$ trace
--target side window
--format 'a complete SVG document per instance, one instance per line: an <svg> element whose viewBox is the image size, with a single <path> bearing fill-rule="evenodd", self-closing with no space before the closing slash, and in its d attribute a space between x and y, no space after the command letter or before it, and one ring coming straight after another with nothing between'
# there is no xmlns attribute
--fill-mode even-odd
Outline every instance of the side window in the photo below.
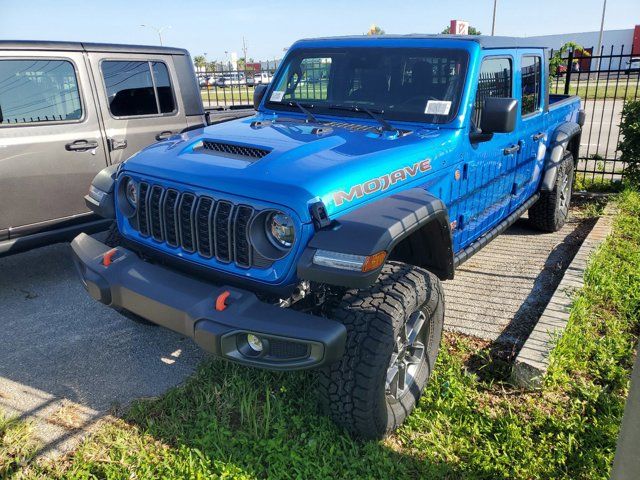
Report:
<svg viewBox="0 0 640 480"><path fill-rule="evenodd" d="M512 63L509 58L499 57L488 57L483 60L479 77L478 88L475 101L473 121L476 126L479 125L482 110L485 98L492 97L507 98L512 97Z"/></svg>
<svg viewBox="0 0 640 480"><path fill-rule="evenodd" d="M106 89L110 112L117 117L123 117L147 115L157 115L161 113L169 113L175 110L174 97L166 64L159 62L135 61L103 61L101 67Z"/></svg>
<svg viewBox="0 0 640 480"><path fill-rule="evenodd" d="M82 108L75 70L71 62L62 60L32 60L0 60L0 125L26 124L41 123L57 121L75 121L82 118Z"/></svg>
<svg viewBox="0 0 640 480"><path fill-rule="evenodd" d="M521 64L522 88L522 117L535 112L540 108L541 98L541 58L538 56L523 56Z"/></svg>

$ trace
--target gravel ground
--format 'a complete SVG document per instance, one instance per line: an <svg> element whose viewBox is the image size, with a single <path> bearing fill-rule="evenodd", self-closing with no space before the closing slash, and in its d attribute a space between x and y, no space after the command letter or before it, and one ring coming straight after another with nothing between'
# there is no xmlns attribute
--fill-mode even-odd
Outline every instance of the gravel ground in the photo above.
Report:
<svg viewBox="0 0 640 480"><path fill-rule="evenodd" d="M0 260L0 410L32 420L46 457L69 451L100 419L136 398L157 396L186 379L204 356L192 341L165 329L134 323L91 299L83 289L72 266L69 244L58 244ZM589 222L573 218L558 234L542 234L528 227L526 220L521 220L458 270L454 281L446 283L446 328L487 339L519 345L533 327L590 227Z"/></svg>
<svg viewBox="0 0 640 480"><path fill-rule="evenodd" d="M556 233L541 233L529 225L527 218L523 218L456 270L455 280L445 282L446 313L445 318L445 328L499 343L510 344L519 348L525 340L544 310L572 259L594 224L594 220L579 219L574 209L566 226Z"/></svg>

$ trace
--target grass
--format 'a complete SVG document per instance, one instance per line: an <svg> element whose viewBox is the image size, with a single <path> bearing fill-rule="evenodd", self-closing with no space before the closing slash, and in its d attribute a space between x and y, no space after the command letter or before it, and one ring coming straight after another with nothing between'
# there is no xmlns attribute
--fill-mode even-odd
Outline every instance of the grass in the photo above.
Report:
<svg viewBox="0 0 640 480"><path fill-rule="evenodd" d="M20 469L32 458L36 451L37 445L33 439L32 435L31 426L29 423L5 416L0 411L0 478L6 478Z"/></svg>
<svg viewBox="0 0 640 480"><path fill-rule="evenodd" d="M621 76L617 82L614 77L608 80L604 79L598 79L596 89L596 80L590 80L587 85L587 78L581 78L580 82L572 81L569 87L569 94L574 95L579 95L582 100L604 99L631 100L640 96L639 81L636 79L628 80L626 76ZM550 87L550 93L564 93L565 82L563 78L560 81L552 80Z"/></svg>
<svg viewBox="0 0 640 480"><path fill-rule="evenodd" d="M575 300L568 329L553 353L549 374L541 391L527 392L514 387L507 382L512 353L469 336L446 334L434 374L415 412L398 432L383 442L355 442L317 412L312 373L269 373L211 360L204 363L186 384L170 391L161 398L136 402L124 418L106 424L71 456L54 464L34 462L17 476L31 478L284 478L561 478L582 479L607 478L612 463L640 321L640 193L626 191L618 196L620 213L615 222L614 232L589 263L585 287ZM3 442L0 465L8 459L13 469L16 446ZM17 443L28 441L18 435Z"/></svg>

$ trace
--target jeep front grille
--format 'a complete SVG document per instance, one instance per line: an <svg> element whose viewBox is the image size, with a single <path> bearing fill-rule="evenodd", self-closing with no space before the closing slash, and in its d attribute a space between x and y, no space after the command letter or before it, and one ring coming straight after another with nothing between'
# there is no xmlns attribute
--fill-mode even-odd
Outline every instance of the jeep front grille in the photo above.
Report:
<svg viewBox="0 0 640 480"><path fill-rule="evenodd" d="M156 241L161 242L189 253L196 253L207 260L213 258L226 263L234 263L238 266L248 268L252 266L263 268L271 263L257 253L253 247L249 235L249 225L255 214L254 208L246 205L237 205L229 201L186 192L182 193L174 189L142 182L139 186L139 196L136 222L131 223L143 237L149 237Z"/></svg>

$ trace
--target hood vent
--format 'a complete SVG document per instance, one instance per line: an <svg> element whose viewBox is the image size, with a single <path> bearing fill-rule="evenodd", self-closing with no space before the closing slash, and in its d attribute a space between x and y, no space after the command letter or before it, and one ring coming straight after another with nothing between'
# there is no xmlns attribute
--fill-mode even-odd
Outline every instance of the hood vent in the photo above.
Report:
<svg viewBox="0 0 640 480"><path fill-rule="evenodd" d="M216 141L210 140L203 140L201 145L193 150L205 153L215 153L219 155L238 158L258 160L270 153L270 150L254 147L250 147Z"/></svg>
<svg viewBox="0 0 640 480"><path fill-rule="evenodd" d="M346 129L352 131L372 132L376 133L380 133L380 128L378 127L371 126L353 123L333 121L326 122L322 122L322 124L329 127ZM401 137L411 132L410 130L397 129Z"/></svg>

